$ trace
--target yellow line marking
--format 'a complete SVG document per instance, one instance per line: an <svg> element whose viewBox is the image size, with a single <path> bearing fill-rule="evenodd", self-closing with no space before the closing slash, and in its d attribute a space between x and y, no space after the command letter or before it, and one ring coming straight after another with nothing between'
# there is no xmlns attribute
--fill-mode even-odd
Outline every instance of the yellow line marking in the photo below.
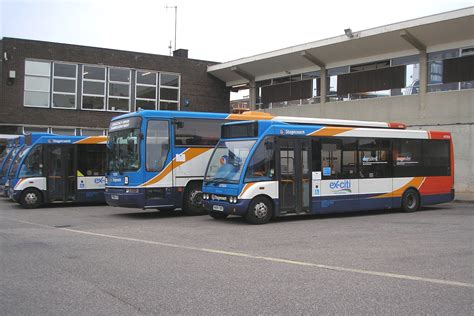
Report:
<svg viewBox="0 0 474 316"><path fill-rule="evenodd" d="M234 252L216 249L188 246L162 242L141 239L117 236L113 235L91 232L66 228L57 228L41 224L4 217L3 218L9 220L41 227L45 228L62 230L68 232L86 235L126 241L135 242L166 247L204 252L209 253L260 260L301 266L317 268L334 271L354 273L398 279L412 281L417 281L436 284L460 287L474 288L474 284L447 280L430 278L383 272L359 269L341 267L301 261L278 258L261 256L238 252Z"/></svg>

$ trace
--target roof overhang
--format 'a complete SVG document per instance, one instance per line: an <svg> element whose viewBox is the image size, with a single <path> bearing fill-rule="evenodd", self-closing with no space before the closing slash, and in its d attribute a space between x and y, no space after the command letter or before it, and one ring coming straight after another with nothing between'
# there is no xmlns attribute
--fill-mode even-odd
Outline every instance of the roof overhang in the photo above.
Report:
<svg viewBox="0 0 474 316"><path fill-rule="evenodd" d="M397 23L361 31L353 32L353 38L343 35L299 45L219 64L208 67L208 72L225 82L228 87L248 82L248 77L252 77L257 81L287 75L291 72L295 74L319 69L323 65L329 68L390 58L415 54L419 53L419 48L408 40L407 34L424 46L428 52L438 50L450 48L455 44L457 47L474 45L474 7L457 10Z"/></svg>

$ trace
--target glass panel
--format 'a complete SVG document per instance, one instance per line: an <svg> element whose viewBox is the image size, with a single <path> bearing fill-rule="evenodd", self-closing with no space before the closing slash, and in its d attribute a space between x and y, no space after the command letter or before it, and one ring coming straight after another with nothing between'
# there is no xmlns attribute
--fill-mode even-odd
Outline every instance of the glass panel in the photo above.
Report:
<svg viewBox="0 0 474 316"><path fill-rule="evenodd" d="M108 107L109 110L114 111L129 111L129 99L123 99L109 98Z"/></svg>
<svg viewBox="0 0 474 316"><path fill-rule="evenodd" d="M418 55L410 55L412 56L408 56L396 58L392 59L392 66L407 65L414 64L418 64L419 62L420 56Z"/></svg>
<svg viewBox="0 0 474 316"><path fill-rule="evenodd" d="M86 94L104 95L105 93L105 83L103 82L83 81L83 93Z"/></svg>
<svg viewBox="0 0 474 316"><path fill-rule="evenodd" d="M39 177L43 176L43 165L42 152L43 146L39 145L34 147L29 153L27 157L22 165L20 169L19 178L30 177Z"/></svg>
<svg viewBox="0 0 474 316"><path fill-rule="evenodd" d="M85 176L98 176L105 175L106 167L106 146L94 144L84 145L77 146L78 153L77 166L77 170Z"/></svg>
<svg viewBox="0 0 474 316"><path fill-rule="evenodd" d="M74 136L75 134L75 129L59 128L52 128L52 133L54 134L63 135Z"/></svg>
<svg viewBox="0 0 474 316"><path fill-rule="evenodd" d="M25 100L24 104L27 105L43 107L49 107L49 92L37 92L25 91Z"/></svg>
<svg viewBox="0 0 474 316"><path fill-rule="evenodd" d="M225 123L225 120L211 120L189 119L178 120L175 130L175 146L191 146L195 145L202 146L215 146L220 138L221 128L221 124Z"/></svg>
<svg viewBox="0 0 474 316"><path fill-rule="evenodd" d="M136 109L140 108L144 110L156 110L156 101L148 100L136 100Z"/></svg>
<svg viewBox="0 0 474 316"><path fill-rule="evenodd" d="M51 67L49 62L43 62L26 60L25 63L25 74L34 75L46 76L50 76Z"/></svg>
<svg viewBox="0 0 474 316"><path fill-rule="evenodd" d="M76 78L76 65L66 64L58 63L54 63L54 76L63 77Z"/></svg>
<svg viewBox="0 0 474 316"><path fill-rule="evenodd" d="M178 110L178 103L170 102L160 102L160 110Z"/></svg>
<svg viewBox="0 0 474 316"><path fill-rule="evenodd" d="M130 80L130 70L128 69L124 69L110 68L109 71L109 77L110 81L127 82L131 81Z"/></svg>
<svg viewBox="0 0 474 316"><path fill-rule="evenodd" d="M275 179L275 171L274 142L272 138L266 138L259 144L250 161L248 167L245 179L245 182L264 181L269 181Z"/></svg>
<svg viewBox="0 0 474 316"><path fill-rule="evenodd" d="M206 172L205 181L210 181L218 183L238 183L242 170L242 166L245 165L246 160L256 140L248 140L246 141L220 141L216 147L212 155Z"/></svg>
<svg viewBox="0 0 474 316"><path fill-rule="evenodd" d="M76 99L75 95L69 95L57 94L53 94L53 104L52 102L53 107L70 108L75 108L75 99Z"/></svg>
<svg viewBox="0 0 474 316"><path fill-rule="evenodd" d="M146 171L160 171L163 167L166 161L168 155L169 147L169 135L168 122L164 121L149 121L147 126L146 149Z"/></svg>
<svg viewBox="0 0 474 316"><path fill-rule="evenodd" d="M461 89L474 89L474 81L469 81L467 82L461 82Z"/></svg>
<svg viewBox="0 0 474 316"><path fill-rule="evenodd" d="M357 178L357 140L353 139L349 139L343 138L343 145L342 178Z"/></svg>
<svg viewBox="0 0 474 316"><path fill-rule="evenodd" d="M161 88L160 91L160 99L163 100L178 100L178 89L173 89Z"/></svg>
<svg viewBox="0 0 474 316"><path fill-rule="evenodd" d="M105 98L103 97L87 96L83 96L82 101L82 108L85 109L90 109L103 110L104 108L104 102Z"/></svg>
<svg viewBox="0 0 474 316"><path fill-rule="evenodd" d="M179 85L179 77L178 75L170 74L161 74L161 78L160 85L163 86L169 86L178 87Z"/></svg>
<svg viewBox="0 0 474 316"><path fill-rule="evenodd" d="M137 85L136 90L136 97L139 98L152 99L156 99L156 87L142 86Z"/></svg>
<svg viewBox="0 0 474 316"><path fill-rule="evenodd" d="M417 140L402 139L400 140L394 140L393 151L394 175L396 177L402 177L417 176L420 174L421 168L422 156L421 158L422 144L422 140Z"/></svg>
<svg viewBox="0 0 474 316"><path fill-rule="evenodd" d="M450 145L449 141L439 140L422 140L423 166L423 175L428 176L446 176L450 175Z"/></svg>
<svg viewBox="0 0 474 316"><path fill-rule="evenodd" d="M83 74L83 78L85 79L104 80L105 80L105 67L85 66L84 67Z"/></svg>
<svg viewBox="0 0 474 316"><path fill-rule="evenodd" d="M25 90L43 91L48 92L49 92L50 88L50 80L49 78L41 77L37 77L25 76Z"/></svg>
<svg viewBox="0 0 474 316"><path fill-rule="evenodd" d="M48 132L48 128L46 126L45 128L39 127L26 127L26 125L23 129L24 134L32 133L34 132L38 132L47 133Z"/></svg>
<svg viewBox="0 0 474 316"><path fill-rule="evenodd" d="M30 147L25 146L20 150L15 158L12 163L11 168L9 172L8 177L10 179L14 178L22 160L27 154L30 149Z"/></svg>
<svg viewBox="0 0 474 316"><path fill-rule="evenodd" d="M109 95L112 96L121 96L128 97L129 95L129 85L127 84L122 84L110 83L109 86Z"/></svg>
<svg viewBox="0 0 474 316"><path fill-rule="evenodd" d="M341 172L341 140L325 140L322 144L321 151L321 167L323 174L323 178L341 178Z"/></svg>
<svg viewBox="0 0 474 316"><path fill-rule="evenodd" d="M104 135L103 130L87 129L82 129L81 131L81 135L84 136L100 136Z"/></svg>
<svg viewBox="0 0 474 316"><path fill-rule="evenodd" d="M56 92L60 92L75 93L76 89L76 82L75 80L59 79L54 79L54 87L53 91Z"/></svg>
<svg viewBox="0 0 474 316"><path fill-rule="evenodd" d="M107 145L108 155L107 155L109 171L113 172L120 171L128 171L138 170L140 166L139 140L140 128L135 128L133 129L127 129L110 132Z"/></svg>
<svg viewBox="0 0 474 316"><path fill-rule="evenodd" d="M153 85L156 85L156 80L157 74L153 72L151 72L137 71L137 83Z"/></svg>
<svg viewBox="0 0 474 316"><path fill-rule="evenodd" d="M389 163L390 155L390 141L381 139L359 139L359 157L360 178L376 178L391 177L391 167Z"/></svg>

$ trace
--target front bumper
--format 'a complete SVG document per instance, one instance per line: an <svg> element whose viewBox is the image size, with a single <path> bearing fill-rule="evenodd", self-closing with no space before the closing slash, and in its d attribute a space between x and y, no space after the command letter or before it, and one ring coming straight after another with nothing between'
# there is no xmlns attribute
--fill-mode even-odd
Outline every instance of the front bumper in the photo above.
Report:
<svg viewBox="0 0 474 316"><path fill-rule="evenodd" d="M139 188L137 192L127 192L127 188L119 188L107 187L105 193L104 192L106 203L111 206L143 209L148 208L173 207L181 207L181 192L177 192L176 188Z"/></svg>
<svg viewBox="0 0 474 316"><path fill-rule="evenodd" d="M246 215L250 201L251 200L247 200L239 199L237 203L232 203L225 201L207 200L203 200L203 205L205 209L208 213L213 212L221 212L228 215L235 215L242 216ZM217 211L213 209L214 205L220 206L224 209L221 211Z"/></svg>

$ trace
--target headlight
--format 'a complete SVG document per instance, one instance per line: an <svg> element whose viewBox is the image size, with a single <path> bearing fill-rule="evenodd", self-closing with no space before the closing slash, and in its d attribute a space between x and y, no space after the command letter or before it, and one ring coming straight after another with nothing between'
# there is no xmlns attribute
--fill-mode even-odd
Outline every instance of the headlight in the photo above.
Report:
<svg viewBox="0 0 474 316"><path fill-rule="evenodd" d="M127 193L139 193L139 189L137 188L128 188L124 191Z"/></svg>
<svg viewBox="0 0 474 316"><path fill-rule="evenodd" d="M228 198L230 203L237 203L237 197L233 196L231 196Z"/></svg>
<svg viewBox="0 0 474 316"><path fill-rule="evenodd" d="M203 199L206 200L210 199L209 198L209 194L204 193L203 195Z"/></svg>
<svg viewBox="0 0 474 316"><path fill-rule="evenodd" d="M108 183L108 178L106 175L105 180L105 185L109 184Z"/></svg>
<svg viewBox="0 0 474 316"><path fill-rule="evenodd" d="M129 184L129 180L128 176L125 176L124 179L124 184L127 185Z"/></svg>

